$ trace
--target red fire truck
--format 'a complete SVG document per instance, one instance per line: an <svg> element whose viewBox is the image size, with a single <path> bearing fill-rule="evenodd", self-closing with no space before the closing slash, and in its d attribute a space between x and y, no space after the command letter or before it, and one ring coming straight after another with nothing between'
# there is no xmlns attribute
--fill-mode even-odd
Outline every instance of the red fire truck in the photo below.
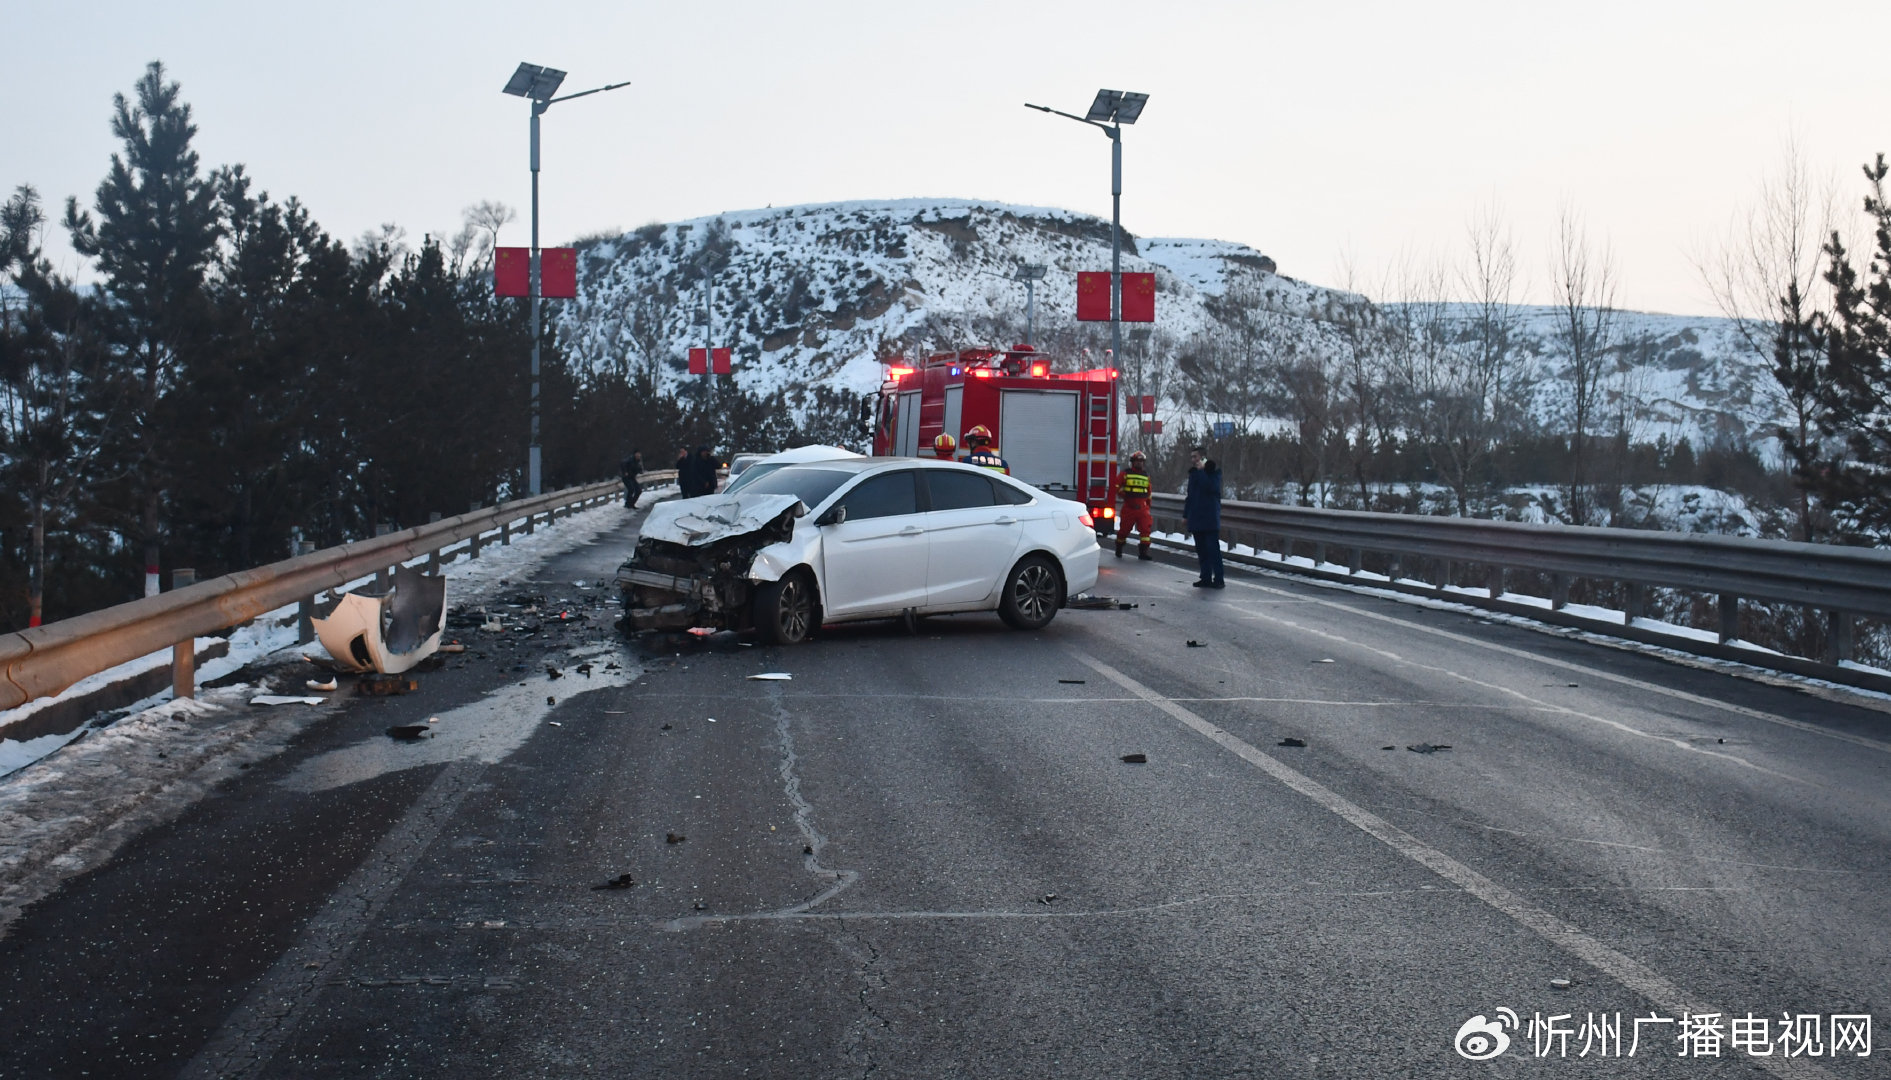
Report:
<svg viewBox="0 0 1891 1080"><path fill-rule="evenodd" d="M970 349L932 355L919 362L891 361L878 397L872 449L876 456L931 456L937 435L952 435L961 460L968 454L963 432L981 424L990 430L1013 476L1042 489L1087 504L1100 533L1114 532L1114 496L1118 482L1116 369L1101 368L1071 373L1052 373L1049 358L1022 344L1008 350Z"/></svg>

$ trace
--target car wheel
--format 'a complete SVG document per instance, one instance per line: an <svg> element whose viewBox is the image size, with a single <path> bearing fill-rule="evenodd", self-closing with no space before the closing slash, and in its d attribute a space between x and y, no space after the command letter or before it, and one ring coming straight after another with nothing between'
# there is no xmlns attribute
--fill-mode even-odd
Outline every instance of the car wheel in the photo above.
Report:
<svg viewBox="0 0 1891 1080"><path fill-rule="evenodd" d="M776 581L760 585L754 599L754 622L763 643L776 645L794 645L807 640L819 626L818 603L813 581L805 571L793 571Z"/></svg>
<svg viewBox="0 0 1891 1080"><path fill-rule="evenodd" d="M1017 629L1030 630L1040 629L1051 622L1064 600L1064 584L1057 568L1047 556L1032 555L1019 562L1012 570L1002 591L998 613L1007 624Z"/></svg>

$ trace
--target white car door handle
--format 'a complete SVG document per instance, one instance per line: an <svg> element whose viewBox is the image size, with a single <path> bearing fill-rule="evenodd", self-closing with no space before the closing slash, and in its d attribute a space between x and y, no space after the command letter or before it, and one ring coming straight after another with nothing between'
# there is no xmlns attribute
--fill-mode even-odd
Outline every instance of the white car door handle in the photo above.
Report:
<svg viewBox="0 0 1891 1080"><path fill-rule="evenodd" d="M1007 526L1017 523L1017 519L1007 516L1000 517L995 520L995 524Z"/></svg>
<svg viewBox="0 0 1891 1080"><path fill-rule="evenodd" d="M905 537L912 537L922 535L923 531L919 527L909 525L901 530L898 535Z"/></svg>

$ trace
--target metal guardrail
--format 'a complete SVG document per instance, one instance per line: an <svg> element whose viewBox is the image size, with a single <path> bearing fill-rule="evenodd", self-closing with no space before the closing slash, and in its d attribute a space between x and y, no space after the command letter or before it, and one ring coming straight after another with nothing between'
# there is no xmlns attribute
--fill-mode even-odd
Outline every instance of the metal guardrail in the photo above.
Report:
<svg viewBox="0 0 1891 1080"><path fill-rule="evenodd" d="M1261 503L1225 502L1222 508L1222 539L1277 553L1274 559L1239 558L1235 561L1328 579L1432 596L1722 658L1889 691L1891 679L1840 665L1853 659L1853 622L1858 616L1891 620L1891 551L1736 537L1322 509ZM1801 605L1821 611L1826 624L1826 655L1816 661L1739 645L1739 616L1743 600ZM1716 641L1704 641L1635 625L1645 617L1648 588L1670 588L1718 597ZM1598 619L1567 611L1569 581L1578 578L1619 582L1626 586L1623 622ZM1549 607L1505 599L1508 571L1542 574L1549 578ZM1184 532L1181 495L1156 494L1151 502L1160 527ZM1360 575L1365 552L1392 558L1388 575ZM1456 587L1452 583L1467 567L1482 567L1483 588ZM1297 545L1310 548L1311 565L1290 562Z"/></svg>
<svg viewBox="0 0 1891 1080"><path fill-rule="evenodd" d="M441 551L465 541L475 559L490 532L498 543L509 543L514 531L533 532L539 522L622 495L622 482L608 481L501 504L435 522L201 582L160 594L0 637L0 711L58 693L82 679L165 648L173 648L174 687L180 697L194 693L194 638L233 628L288 604L303 603L305 620L315 596L423 556L437 570ZM645 487L675 478L666 470L641 473Z"/></svg>

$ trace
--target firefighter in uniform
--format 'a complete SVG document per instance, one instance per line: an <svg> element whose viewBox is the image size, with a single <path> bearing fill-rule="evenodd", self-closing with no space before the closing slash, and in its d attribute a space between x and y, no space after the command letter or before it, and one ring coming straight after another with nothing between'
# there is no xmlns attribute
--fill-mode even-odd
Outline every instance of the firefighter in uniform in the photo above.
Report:
<svg viewBox="0 0 1891 1080"><path fill-rule="evenodd" d="M965 439L969 452L966 459L967 463L990 469L1009 475L1008 463L1004 460L998 448L992 444L992 436L990 430L981 424L966 432Z"/></svg>
<svg viewBox="0 0 1891 1080"><path fill-rule="evenodd" d="M951 461L956 460L957 443L954 437L949 434L942 433L933 440L933 450L937 458L941 460Z"/></svg>
<svg viewBox="0 0 1891 1080"><path fill-rule="evenodd" d="M1153 526L1150 497L1151 493L1151 480L1146 471L1146 455L1138 450L1130 456L1128 468L1122 474L1119 486L1120 509L1118 515L1118 530L1115 543L1115 556L1122 559L1131 531L1140 532L1138 559L1151 560L1151 533Z"/></svg>

